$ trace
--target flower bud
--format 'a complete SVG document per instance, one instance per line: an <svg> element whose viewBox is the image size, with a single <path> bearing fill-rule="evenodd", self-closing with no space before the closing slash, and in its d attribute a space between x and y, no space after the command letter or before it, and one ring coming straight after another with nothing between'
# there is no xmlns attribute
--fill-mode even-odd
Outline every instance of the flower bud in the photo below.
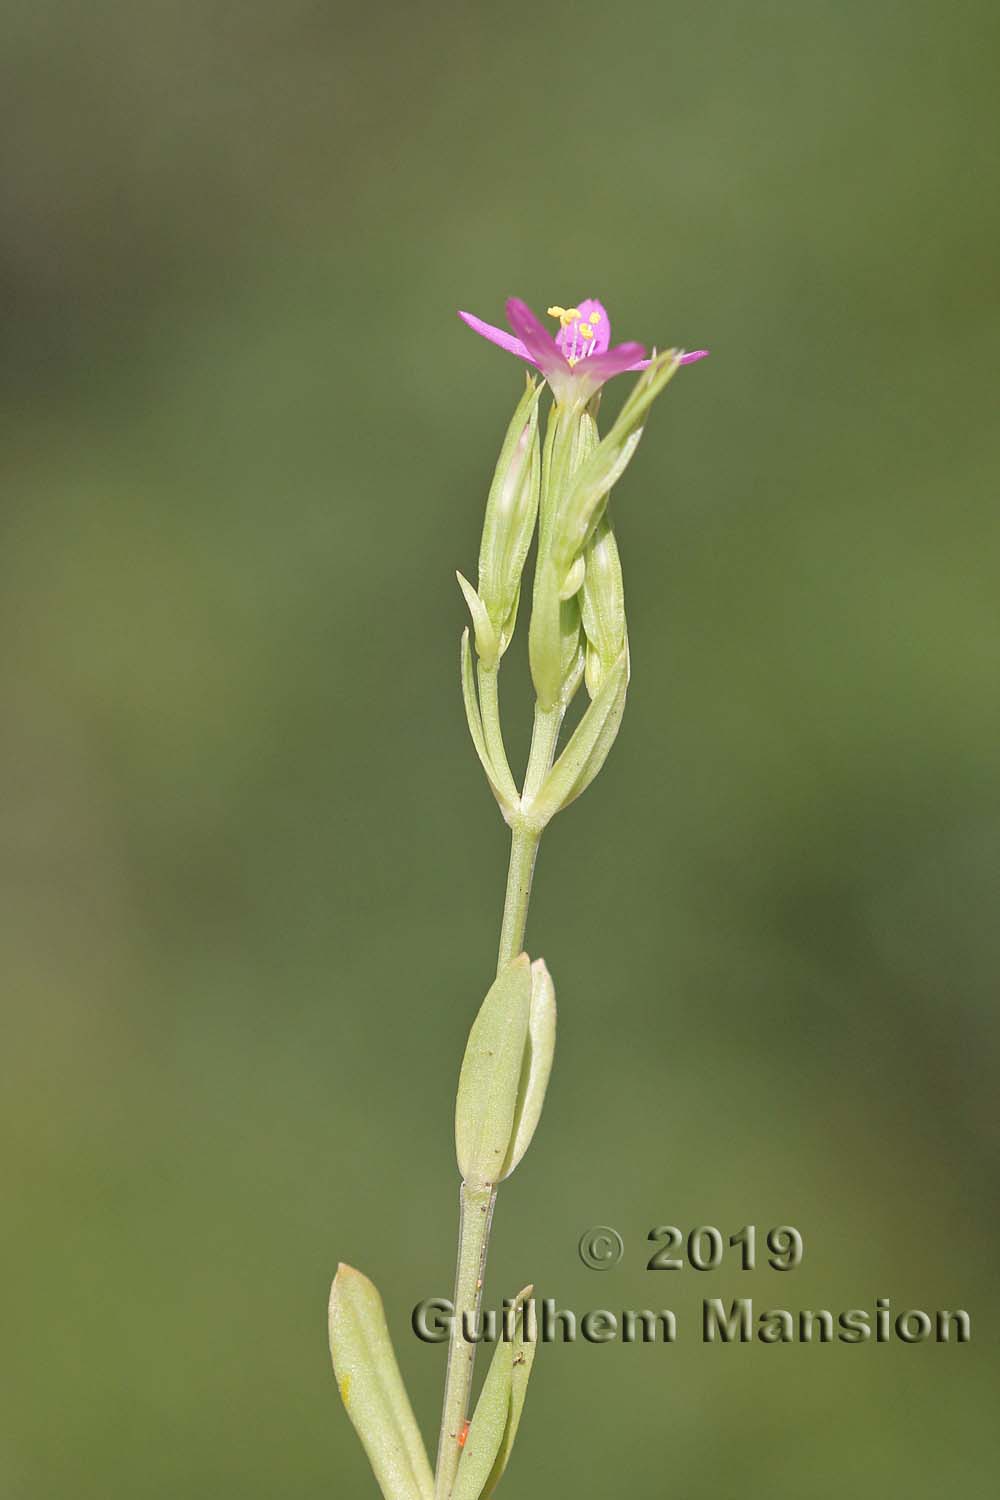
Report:
<svg viewBox="0 0 1000 1500"><path fill-rule="evenodd" d="M626 628L622 574L617 544L609 519L606 513L597 525L584 553L585 569L581 594L581 616L587 644L586 680L589 696L594 698L606 674L620 658L624 647Z"/></svg>
<svg viewBox="0 0 1000 1500"><path fill-rule="evenodd" d="M586 562L576 554L567 556L561 538L561 516L567 495L572 492L575 472L590 459L598 442L592 414L581 408L552 415L546 445L546 461L543 475L538 559L529 636L529 661L539 707L545 710L570 703L582 678L585 658L580 619L579 594Z"/></svg>
<svg viewBox="0 0 1000 1500"><path fill-rule="evenodd" d="M497 658L505 651L514 630L522 575L537 517L541 468L538 433L538 402L542 384L530 380L509 424L488 496L479 557L478 592L497 639Z"/></svg>

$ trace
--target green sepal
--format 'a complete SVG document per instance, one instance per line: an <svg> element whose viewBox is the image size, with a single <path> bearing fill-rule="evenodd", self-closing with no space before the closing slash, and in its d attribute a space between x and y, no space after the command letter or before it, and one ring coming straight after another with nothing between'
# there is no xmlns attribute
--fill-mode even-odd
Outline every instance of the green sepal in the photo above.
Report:
<svg viewBox="0 0 1000 1500"><path fill-rule="evenodd" d="M490 1186L500 1178L512 1144L528 1028L532 989L532 975L529 957L524 952L502 969L488 992L471 1029L461 1069L456 1102L455 1131L458 1166L464 1182L474 1188Z"/></svg>
<svg viewBox="0 0 1000 1500"><path fill-rule="evenodd" d="M329 1338L333 1365L344 1407L362 1442L385 1500L433 1500L434 1480L426 1452L398 1366L379 1294L373 1283L360 1272L342 1262L332 1285L329 1306Z"/></svg>

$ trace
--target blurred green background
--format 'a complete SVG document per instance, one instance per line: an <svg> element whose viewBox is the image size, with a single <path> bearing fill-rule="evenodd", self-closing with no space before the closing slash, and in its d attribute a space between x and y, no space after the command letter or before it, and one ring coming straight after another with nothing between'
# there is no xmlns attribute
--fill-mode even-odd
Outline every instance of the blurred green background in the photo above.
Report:
<svg viewBox="0 0 1000 1500"><path fill-rule="evenodd" d="M573 1345L542 1350L505 1494L529 1500L567 1493L792 1498L995 1492L1000 742L997 478L997 6L922 0L346 6L309 0L36 3L3 9L3 623L5 1279L0 1491L5 1499L368 1496L375 1486L335 1393L325 1345L326 1289L341 1257L381 1286L414 1402L433 1450L444 1356L409 1333L413 1303L451 1290L457 1193L451 1136L452 1095L467 1026L491 975L506 855L506 836L467 741L456 677L462 605L452 571L474 569L483 499L521 371L458 323L459 305L497 322L509 293L543 307L598 294L622 336L713 350L662 399L615 503L630 609L634 680L622 734L601 780L544 839L528 938L556 975L561 1011L556 1069L539 1138L501 1197L487 1288L492 1304L528 1280L572 1308L674 1307L682 1328L674 1348ZM746 1295L761 1307L968 1307L971 1346L703 1347L696 1322L702 1297ZM798 1225L807 1259L793 1275L644 1271L652 1225ZM604 1276L583 1268L575 1243L596 1222L620 1229L626 1261ZM512 745L523 755L527 716L523 639L505 670Z"/></svg>

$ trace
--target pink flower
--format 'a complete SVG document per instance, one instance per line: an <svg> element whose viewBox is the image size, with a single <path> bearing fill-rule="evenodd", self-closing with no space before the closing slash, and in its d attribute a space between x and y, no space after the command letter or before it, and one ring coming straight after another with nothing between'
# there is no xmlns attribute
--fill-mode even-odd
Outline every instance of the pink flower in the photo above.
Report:
<svg viewBox="0 0 1000 1500"><path fill-rule="evenodd" d="M547 312L560 323L554 338L522 300L512 297L505 305L512 335L464 311L458 314L474 331L539 369L549 383L558 402L568 404L587 401L607 380L620 373L645 369L650 362L641 343L627 342L610 348L610 322L606 310L599 301L588 298L569 308L553 306ZM700 350L680 355L679 364L690 364L704 357L709 351Z"/></svg>

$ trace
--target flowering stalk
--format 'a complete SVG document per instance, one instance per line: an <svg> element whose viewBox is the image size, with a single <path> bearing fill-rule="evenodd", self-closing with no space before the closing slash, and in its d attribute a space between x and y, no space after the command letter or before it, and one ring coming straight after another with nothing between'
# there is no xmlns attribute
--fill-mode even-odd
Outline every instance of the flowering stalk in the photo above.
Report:
<svg viewBox="0 0 1000 1500"><path fill-rule="evenodd" d="M486 1500L504 1471L519 1423L535 1348L522 1325L526 1287L513 1302L510 1328L497 1346L473 1416L468 1419L476 1342L466 1336L478 1319L497 1185L512 1173L530 1143L540 1116L555 1048L555 991L545 963L522 952L538 844L547 822L583 792L603 766L620 726L629 679L629 656L620 558L608 510L609 494L635 452L649 408L679 367L704 356L672 350L650 357L639 343L611 347L608 315L596 299L548 310L559 326L553 338L525 304L513 298L506 304L511 334L462 312L468 326L539 371L553 394L543 445L539 433L540 381L530 376L510 422L487 499L476 586L457 575L472 620L461 641L461 683L471 738L491 789L512 835L496 976L471 1029L460 1075L456 1105L456 1151L461 1180L457 1270L436 1470L433 1474L399 1373L377 1291L361 1274L342 1264L330 1292L330 1338L333 1363L346 1409L361 1437L386 1500ZM530 752L520 790L508 763L500 715L499 670L516 625L525 563L535 535L537 546L529 630L529 662L536 700ZM603 439L595 425L600 389L608 379L629 370L640 374L619 415ZM582 684L591 701L560 752L559 741L565 714Z"/></svg>

